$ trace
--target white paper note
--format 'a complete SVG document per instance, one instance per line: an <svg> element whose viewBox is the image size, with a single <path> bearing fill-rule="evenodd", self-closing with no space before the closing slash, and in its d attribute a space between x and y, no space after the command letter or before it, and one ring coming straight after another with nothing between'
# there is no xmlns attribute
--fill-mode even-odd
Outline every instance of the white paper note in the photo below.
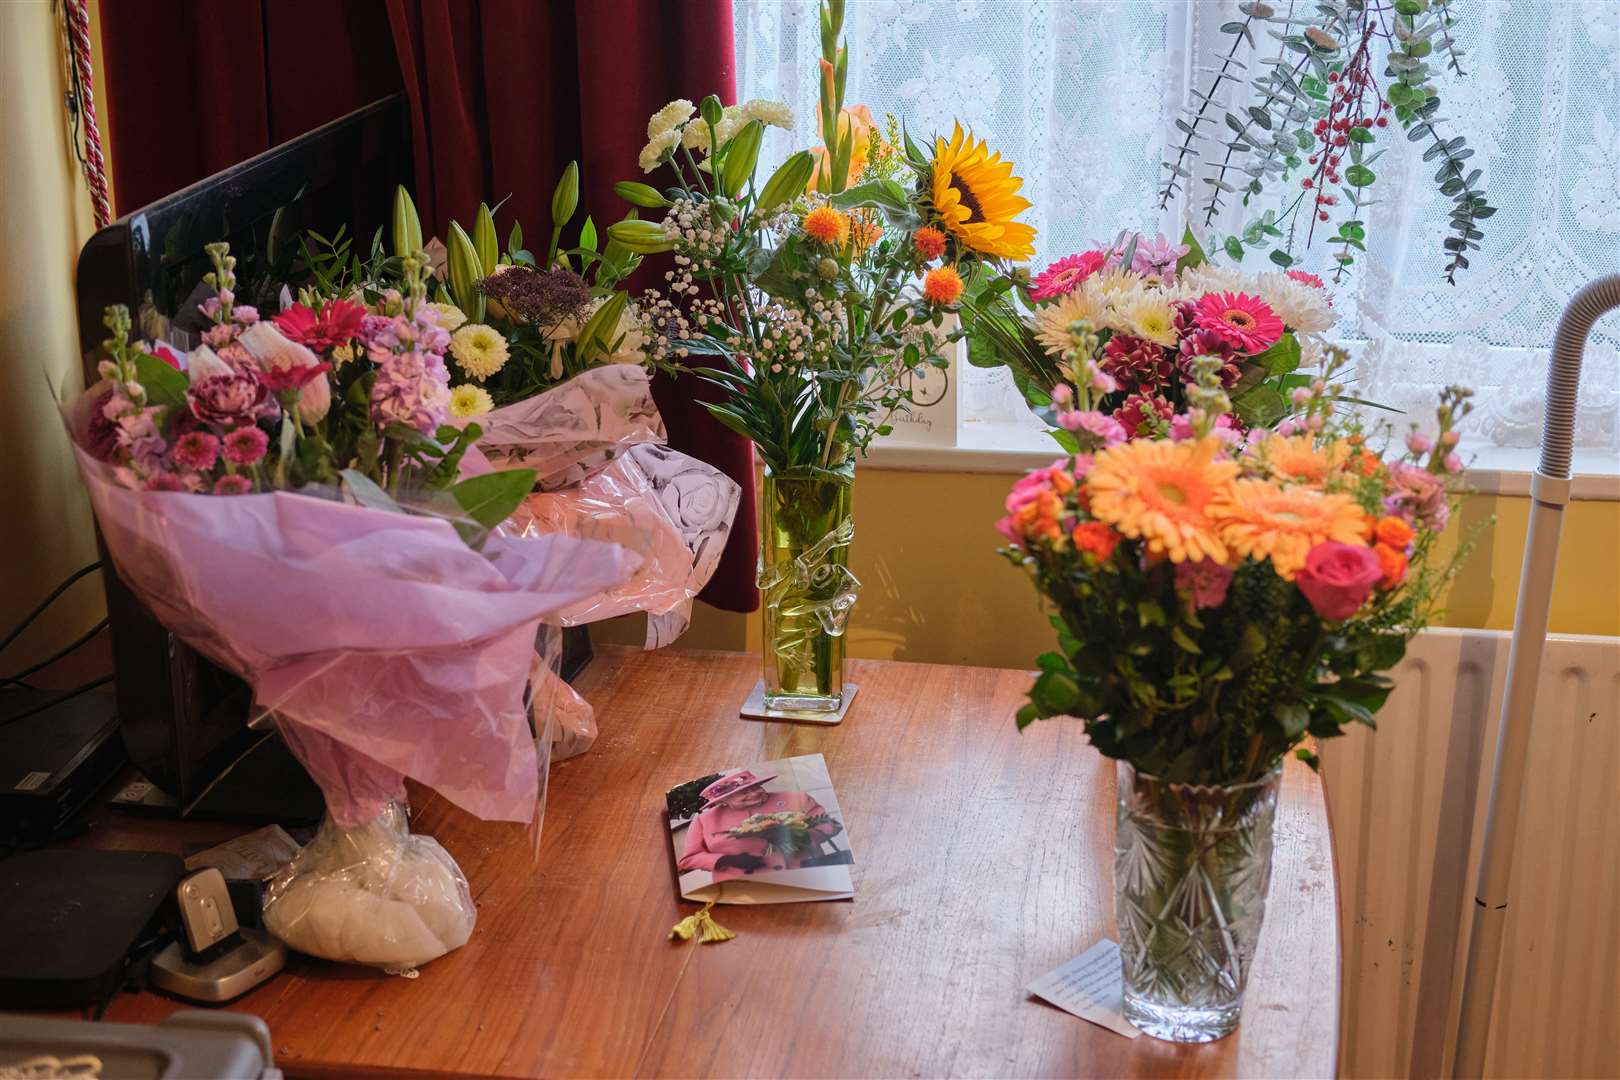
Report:
<svg viewBox="0 0 1620 1080"><path fill-rule="evenodd" d="M1114 940L1104 938L1075 958L1031 983L1027 988L1029 992L1074 1015L1132 1039L1142 1034L1124 1018L1122 981L1119 946Z"/></svg>

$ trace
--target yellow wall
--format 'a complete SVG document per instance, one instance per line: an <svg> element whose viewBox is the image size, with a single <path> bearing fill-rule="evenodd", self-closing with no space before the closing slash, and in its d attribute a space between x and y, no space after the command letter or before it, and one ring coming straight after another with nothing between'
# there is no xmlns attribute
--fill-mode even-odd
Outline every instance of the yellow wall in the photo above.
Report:
<svg viewBox="0 0 1620 1080"><path fill-rule="evenodd" d="M78 249L93 230L89 199L70 144L63 99L65 89L57 15L50 0L12 0L0 4L0 65L6 89L0 100L0 232L0 429L5 458L0 466L0 503L6 521L4 559L0 559L0 633L12 626L69 573L96 558L90 513L49 388L53 383L66 395L82 388L73 283ZM76 637L99 617L103 602L99 579L93 576L78 585L0 659L0 672L14 672Z"/></svg>
<svg viewBox="0 0 1620 1080"><path fill-rule="evenodd" d="M855 492L856 535L851 566L864 585L848 631L850 656L1024 668L1052 645L1051 632L1029 582L994 552L1001 538L991 528L1014 476L869 469L861 470ZM1566 512L1551 622L1554 632L1620 635L1620 502L1578 502ZM1448 599L1446 625L1509 629L1513 619L1529 499L1475 495L1465 500L1452 535L1459 536L1496 514L1496 525L1483 530ZM758 617L721 612L700 604L682 645L756 650L760 636ZM592 628L595 639L633 644L641 639L639 615Z"/></svg>

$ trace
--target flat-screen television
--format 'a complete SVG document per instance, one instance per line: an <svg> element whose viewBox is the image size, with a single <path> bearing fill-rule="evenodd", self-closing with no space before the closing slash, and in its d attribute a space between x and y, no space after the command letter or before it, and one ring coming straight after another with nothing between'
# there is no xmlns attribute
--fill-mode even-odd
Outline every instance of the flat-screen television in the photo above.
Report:
<svg viewBox="0 0 1620 1080"><path fill-rule="evenodd" d="M304 275L298 242L308 229L329 237L344 226L358 251L368 251L374 234L389 221L396 185L413 183L409 111L403 95L393 95L127 214L96 232L82 249L77 268L77 303L87 382L94 382L105 330L102 321L105 306L124 303L135 316L137 328L150 336L190 317L187 301L209 266L204 244L226 239L238 259L238 298L274 313L283 283L296 287ZM186 813L263 737L245 727L251 701L247 685L202 658L160 625L111 572L106 574L107 606L121 731L132 761Z"/></svg>

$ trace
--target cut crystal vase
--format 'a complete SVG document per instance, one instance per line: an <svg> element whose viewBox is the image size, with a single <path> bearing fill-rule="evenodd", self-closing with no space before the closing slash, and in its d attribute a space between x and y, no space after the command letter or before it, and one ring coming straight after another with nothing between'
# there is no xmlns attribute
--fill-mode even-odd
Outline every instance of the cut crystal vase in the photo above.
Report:
<svg viewBox="0 0 1620 1080"><path fill-rule="evenodd" d="M1127 761L1117 763L1118 789L1115 855L1115 893L1126 1019L1146 1034L1174 1042L1206 1042L1226 1036L1238 1026L1249 967L1259 938L1272 863L1273 827L1282 766L1258 781L1227 787L1171 783L1136 771Z"/></svg>
<svg viewBox="0 0 1620 1080"><path fill-rule="evenodd" d="M761 593L764 645L764 697L766 709L792 713L837 713L843 701L844 632L860 583L846 566L855 528L851 514L853 475L837 478L774 475L767 467L761 493L761 546L757 583Z"/></svg>

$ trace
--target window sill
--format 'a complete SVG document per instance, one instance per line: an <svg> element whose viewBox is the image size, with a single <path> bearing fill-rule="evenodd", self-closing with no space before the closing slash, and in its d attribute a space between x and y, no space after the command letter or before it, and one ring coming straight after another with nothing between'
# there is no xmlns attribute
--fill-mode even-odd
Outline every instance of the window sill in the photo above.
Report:
<svg viewBox="0 0 1620 1080"><path fill-rule="evenodd" d="M862 468L931 472L1015 474L1050 464L1063 453L1044 432L1020 424L972 421L960 423L956 446L931 445L883 440L872 445L861 464ZM1532 470L1525 463L1535 461L1536 451L1497 447L1464 447L1473 460L1464 477L1470 489L1478 494L1529 496ZM1620 458L1601 450L1577 450L1574 456L1571 499L1583 501L1620 501Z"/></svg>

